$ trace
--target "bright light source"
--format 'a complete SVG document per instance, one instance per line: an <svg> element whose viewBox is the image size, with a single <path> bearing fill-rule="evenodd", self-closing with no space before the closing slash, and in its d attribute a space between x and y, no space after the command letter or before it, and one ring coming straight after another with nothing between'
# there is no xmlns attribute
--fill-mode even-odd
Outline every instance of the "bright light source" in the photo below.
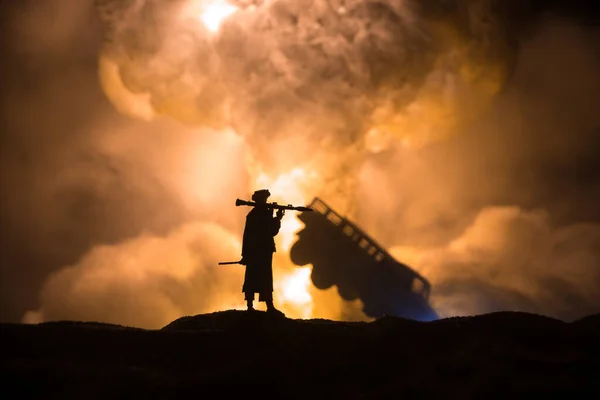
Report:
<svg viewBox="0 0 600 400"><path fill-rule="evenodd" d="M303 267L296 269L289 275L284 278L282 282L282 289L284 301L292 303L296 305L310 305L312 299L309 292L311 271L311 267Z"/></svg>
<svg viewBox="0 0 600 400"><path fill-rule="evenodd" d="M208 30L214 32L218 31L221 24L225 19L236 11L238 8L228 3L224 0L211 0L203 4L200 18Z"/></svg>

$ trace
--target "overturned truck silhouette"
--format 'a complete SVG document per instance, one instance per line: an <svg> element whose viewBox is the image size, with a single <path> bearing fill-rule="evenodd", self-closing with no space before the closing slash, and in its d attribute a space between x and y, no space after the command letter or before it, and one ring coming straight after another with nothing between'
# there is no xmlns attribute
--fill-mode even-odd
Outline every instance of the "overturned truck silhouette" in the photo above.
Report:
<svg viewBox="0 0 600 400"><path fill-rule="evenodd" d="M300 266L312 264L312 281L316 288L325 290L336 284L340 296L345 300L360 299L364 306L363 311L367 316L375 318L389 315L423 321L433 320L439 318L428 302L430 287L429 282L409 267L397 261L371 238L354 224L334 211L322 199L316 198L309 205L315 212L302 212L297 217L306 225L298 234L298 239L293 245L290 251L290 256L293 263Z"/></svg>

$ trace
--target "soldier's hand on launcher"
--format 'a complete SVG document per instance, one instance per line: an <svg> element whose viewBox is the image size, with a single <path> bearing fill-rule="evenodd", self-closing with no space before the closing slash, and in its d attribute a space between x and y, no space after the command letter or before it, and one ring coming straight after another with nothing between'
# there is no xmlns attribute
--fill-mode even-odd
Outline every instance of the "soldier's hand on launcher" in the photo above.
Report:
<svg viewBox="0 0 600 400"><path fill-rule="evenodd" d="M276 217L280 220L281 220L285 213L285 210L283 209L279 209L277 212Z"/></svg>

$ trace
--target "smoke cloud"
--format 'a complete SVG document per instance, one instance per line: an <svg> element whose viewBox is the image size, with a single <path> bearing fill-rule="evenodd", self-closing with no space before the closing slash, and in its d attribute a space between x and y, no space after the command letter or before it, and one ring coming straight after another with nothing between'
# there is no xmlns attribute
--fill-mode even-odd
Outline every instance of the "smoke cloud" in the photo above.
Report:
<svg viewBox="0 0 600 400"><path fill-rule="evenodd" d="M464 233L445 246L435 249L420 250L408 247L393 247L390 251L400 259L410 260L412 265L430 278L434 289L433 306L442 316L469 315L506 310L533 312L569 320L582 317L597 312L600 299L597 289L600 278L600 255L598 248L600 237L600 224L577 224L554 230L550 225L547 213L540 211L525 211L513 206L483 209Z"/></svg>
<svg viewBox="0 0 600 400"><path fill-rule="evenodd" d="M228 301L240 292L239 282L243 277L243 269L209 267L230 254L238 254L241 249L239 239L216 224L193 223L182 226L166 237L143 235L116 245L98 246L89 252L74 266L64 268L49 276L41 295L42 310L26 314L25 322L72 319L84 321L103 321L111 323L145 327L157 329L165 325L165 320L173 320L185 315L230 308L234 305Z"/></svg>
<svg viewBox="0 0 600 400"><path fill-rule="evenodd" d="M230 126L250 143L253 155L267 172L278 173L303 165L317 169L334 186L342 185L343 179L338 172L340 168L352 170L363 158L365 135L369 133L370 143L383 143L381 137L390 136L425 143L440 135L447 134L457 110L462 107L473 110L486 101L502 86L507 69L507 38L502 35L497 18L484 3L474 2L444 10L419 10L418 2L394 1L268 1L253 7L246 5L226 19L217 33L210 32L201 20L201 11L213 1L189 1L172 2L150 1L125 2L101 1L102 16L110 28L101 56L101 76L104 90L124 114L148 119L156 115L168 115L185 123L206 125L216 129Z"/></svg>
<svg viewBox="0 0 600 400"><path fill-rule="evenodd" d="M57 319L96 320L155 328L181 315L234 307L241 303L241 268L218 268L215 262L237 257L245 211L230 204L261 186L270 186L276 202L301 202L319 196L357 221L369 233L433 283L432 303L443 316L511 309L539 312L567 319L598 310L598 200L597 150L599 90L597 32L575 19L545 13L526 2L465 1L230 1L237 8L214 29L203 20L207 7L223 2L195 0L80 1L52 0L40 5L29 2L3 8L2 71L8 82L2 94L2 214L2 319L34 321ZM317 293L310 288L313 304L304 298L289 307L290 315L355 319L360 305L346 305L330 293ZM286 256L280 239L276 275L278 288L294 286L285 278L293 269Z"/></svg>
<svg viewBox="0 0 600 400"><path fill-rule="evenodd" d="M600 261L598 257L598 208L594 204L599 200L597 155L599 148L600 120L595 109L600 102L600 88L597 31L587 31L567 20L554 17L544 19L535 34L522 42L511 83L488 110L460 138L415 153L399 148L366 164L361 173L363 205L379 202L380 212L363 206L359 219L382 238L396 256L419 270L432 281L434 305L442 316L479 313L509 309L536 312L570 320L599 310ZM396 187L379 198L377 187Z"/></svg>

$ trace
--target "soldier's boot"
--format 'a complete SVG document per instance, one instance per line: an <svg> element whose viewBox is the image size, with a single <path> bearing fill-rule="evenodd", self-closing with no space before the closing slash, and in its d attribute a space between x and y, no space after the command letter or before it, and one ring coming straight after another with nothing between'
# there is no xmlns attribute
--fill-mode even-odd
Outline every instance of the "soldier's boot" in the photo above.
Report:
<svg viewBox="0 0 600 400"><path fill-rule="evenodd" d="M247 310L250 311L254 311L253 302L252 300L247 300Z"/></svg>
<svg viewBox="0 0 600 400"><path fill-rule="evenodd" d="M283 312L275 308L272 300L267 300L266 302L267 308L267 312L274 314L278 314L279 315L284 316Z"/></svg>

